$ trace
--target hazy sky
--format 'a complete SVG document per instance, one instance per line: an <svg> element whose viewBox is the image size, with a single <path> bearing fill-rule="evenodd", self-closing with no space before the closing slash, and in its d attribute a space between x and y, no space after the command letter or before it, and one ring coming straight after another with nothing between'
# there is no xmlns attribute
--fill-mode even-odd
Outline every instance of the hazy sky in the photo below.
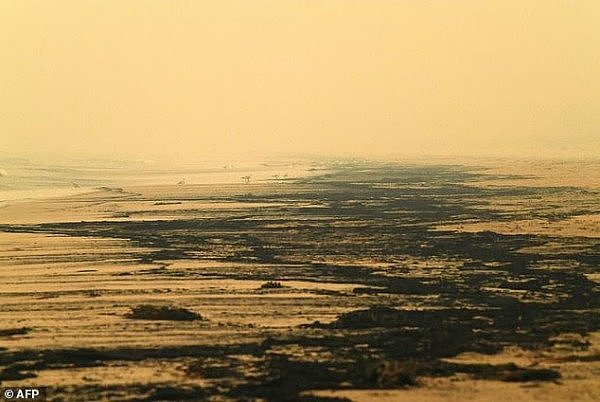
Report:
<svg viewBox="0 0 600 402"><path fill-rule="evenodd" d="M0 152L20 154L74 154L124 157L194 157L256 151L368 156L414 154L492 153L579 154L600 156L600 0L563 0L404 0L236 1L68 0L0 0Z"/></svg>

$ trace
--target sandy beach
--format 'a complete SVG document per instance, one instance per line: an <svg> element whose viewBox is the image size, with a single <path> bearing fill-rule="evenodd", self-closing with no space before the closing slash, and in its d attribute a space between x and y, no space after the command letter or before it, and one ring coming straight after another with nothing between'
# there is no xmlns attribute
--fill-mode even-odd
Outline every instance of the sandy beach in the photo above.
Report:
<svg viewBox="0 0 600 402"><path fill-rule="evenodd" d="M248 183L106 187L68 196L10 202L0 207L0 380L3 386L50 385L49 400L260 400L443 401L511 399L517 401L597 400L600 347L598 332L598 220L600 209L598 188L548 185L544 177L531 175L527 186L511 182L516 177L480 167L452 165L355 164L331 166L324 174L301 178ZM162 315L150 309L136 311L139 306L174 309ZM561 209L538 207L552 198ZM175 320L176 308L192 314ZM522 216L531 216L535 210L537 220L524 222Z"/></svg>

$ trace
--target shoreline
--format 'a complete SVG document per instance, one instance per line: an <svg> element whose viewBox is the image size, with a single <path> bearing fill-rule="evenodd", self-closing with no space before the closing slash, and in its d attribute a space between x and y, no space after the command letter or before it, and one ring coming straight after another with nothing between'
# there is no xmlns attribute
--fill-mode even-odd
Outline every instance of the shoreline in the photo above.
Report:
<svg viewBox="0 0 600 402"><path fill-rule="evenodd" d="M541 222L566 221L581 214L581 209L600 214L597 193L568 187L493 187L479 182L486 174L469 167L443 166L370 165L349 163L321 177L281 183L269 181L221 185L203 184L134 186L51 199L18 202L0 209L0 320L1 360L14 371L0 369L3 385L53 385L50 400L89 399L158 399L158 390L168 387L174 400L197 399L199 395L233 401L241 398L275 400L344 396L353 401L367 401L387 393L397 400L455 394L458 400L496 397L500 388L517 401L528 395L542 398L550 389L559 401L583 391L593 400L598 381L592 373L600 367L597 283L598 238L575 236L576 232L552 233L553 226L513 234L488 223L498 221L524 228L521 216L537 216ZM167 316L132 317L132 311L142 305L142 312L179 309L194 319L178 321ZM483 230L461 230L456 226L468 221L482 224ZM118 393L118 397L105 396L106 388ZM284 380L300 376L302 383Z"/></svg>

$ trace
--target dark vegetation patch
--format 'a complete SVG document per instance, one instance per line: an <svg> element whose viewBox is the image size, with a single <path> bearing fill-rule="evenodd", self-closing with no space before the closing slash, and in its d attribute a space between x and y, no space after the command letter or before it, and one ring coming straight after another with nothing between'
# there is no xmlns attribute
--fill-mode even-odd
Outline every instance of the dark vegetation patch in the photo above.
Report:
<svg viewBox="0 0 600 402"><path fill-rule="evenodd" d="M17 328L12 328L0 329L0 337L5 337L19 335L25 335L32 331L32 328L28 327L21 327Z"/></svg>
<svg viewBox="0 0 600 402"><path fill-rule="evenodd" d="M30 365L21 363L16 363L3 368L0 371L0 381L8 381L19 380L36 377L37 375L29 370L31 369Z"/></svg>
<svg viewBox="0 0 600 402"><path fill-rule="evenodd" d="M182 369L186 376L193 378L225 378L238 377L243 374L235 370L240 367L239 362L232 359L227 360L208 357L210 358L203 358L195 360L185 365Z"/></svg>
<svg viewBox="0 0 600 402"><path fill-rule="evenodd" d="M499 364L495 365L489 364L442 363L439 363L446 365L448 370L454 373L457 372L468 374L477 379L496 380L508 382L521 382L544 381L555 381L561 378L560 373L556 370L544 368L520 367L513 363Z"/></svg>
<svg viewBox="0 0 600 402"><path fill-rule="evenodd" d="M85 293L85 294L87 297L94 298L102 296L102 292L101 292L97 290L91 290L86 292Z"/></svg>
<svg viewBox="0 0 600 402"><path fill-rule="evenodd" d="M203 317L199 313L193 312L187 309L183 308L167 306L141 305L131 308L131 312L125 315L126 318L148 320L160 320L183 321L203 320Z"/></svg>
<svg viewBox="0 0 600 402"><path fill-rule="evenodd" d="M284 288L284 286L281 282L277 281L268 281L262 284L261 283L260 289L279 289Z"/></svg>
<svg viewBox="0 0 600 402"><path fill-rule="evenodd" d="M205 390L200 387L183 386L161 385L152 390L146 398L141 401L194 401L204 400L206 396Z"/></svg>
<svg viewBox="0 0 600 402"><path fill-rule="evenodd" d="M366 385L381 388L398 388L414 386L418 385L417 377L419 370L418 363L411 361L402 362L396 361L392 361L380 360L382 361L371 362L365 365L364 372Z"/></svg>
<svg viewBox="0 0 600 402"><path fill-rule="evenodd" d="M559 372L555 370L549 369L541 369L523 368L513 370L505 371L500 378L500 380L508 382L519 382L542 381L556 381L561 377Z"/></svg>

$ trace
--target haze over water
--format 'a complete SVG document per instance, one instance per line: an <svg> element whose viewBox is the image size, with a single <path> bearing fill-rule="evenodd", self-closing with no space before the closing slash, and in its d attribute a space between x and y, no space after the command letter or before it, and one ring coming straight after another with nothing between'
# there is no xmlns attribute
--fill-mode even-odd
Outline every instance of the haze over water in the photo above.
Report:
<svg viewBox="0 0 600 402"><path fill-rule="evenodd" d="M306 160L266 161L240 161L204 160L193 163L181 163L176 161L168 164L150 161L86 160L40 161L12 158L0 159L0 202L12 200L61 196L88 192L104 186L112 187L149 185L198 184L207 184L218 185L244 182L247 175L250 182L275 182L309 175L309 169L315 170L315 164Z"/></svg>

